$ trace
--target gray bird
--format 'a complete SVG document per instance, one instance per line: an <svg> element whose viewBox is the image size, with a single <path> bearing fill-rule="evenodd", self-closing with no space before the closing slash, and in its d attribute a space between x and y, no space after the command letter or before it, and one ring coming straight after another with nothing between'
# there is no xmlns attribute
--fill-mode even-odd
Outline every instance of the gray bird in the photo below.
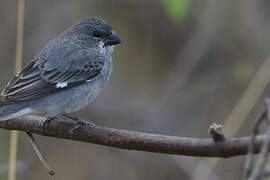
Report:
<svg viewBox="0 0 270 180"><path fill-rule="evenodd" d="M4 89L0 98L0 121L19 117L32 114L45 116L49 119L61 115L78 121L77 125L70 130L71 134L82 123L86 122L70 114L83 108L92 101L104 87L112 71L112 60L111 55L113 51L113 47L121 42L119 38L110 25L100 18L94 17L92 18L86 18L81 20L46 45L31 62L26 65L7 85Z"/></svg>

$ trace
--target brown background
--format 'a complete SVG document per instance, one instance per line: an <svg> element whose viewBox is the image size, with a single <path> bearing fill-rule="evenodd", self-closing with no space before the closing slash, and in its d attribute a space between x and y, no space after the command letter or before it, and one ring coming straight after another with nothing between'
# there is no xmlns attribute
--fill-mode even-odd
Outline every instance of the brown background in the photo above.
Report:
<svg viewBox="0 0 270 180"><path fill-rule="evenodd" d="M204 0L190 0L188 11L185 17L177 22L170 19L162 1L152 0L59 0L55 1L43 0L26 0L25 10L24 47L23 60L24 64L31 60L47 42L83 17L92 16L98 16L103 18L111 24L122 40L122 44L116 47L113 55L114 71L107 86L91 105L77 113L83 118L88 119L99 125L117 128L170 135L193 137L207 137L208 126L213 122L222 123L231 111L257 70L262 61L268 56L270 46L269 5L268 0L228 0L222 1ZM190 179L200 158L187 157L123 150L96 145L44 137L36 137L49 162L56 171L55 177L51 178L35 156L24 134L20 132L18 159L18 180L41 180L46 179L69 180L79 179L118 180L169 180ZM1 0L0 6L0 89L13 77L16 40L16 12L17 4L16 0ZM217 165L209 179L240 179L243 171L243 157L228 159L223 159ZM9 131L0 130L0 179L6 179L9 148ZM239 131L238 136L248 135L252 123L248 121Z"/></svg>

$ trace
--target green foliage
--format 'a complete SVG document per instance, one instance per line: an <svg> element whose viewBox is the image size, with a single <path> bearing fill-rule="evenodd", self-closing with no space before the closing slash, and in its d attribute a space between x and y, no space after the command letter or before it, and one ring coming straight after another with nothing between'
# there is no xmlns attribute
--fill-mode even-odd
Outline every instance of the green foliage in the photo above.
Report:
<svg viewBox="0 0 270 180"><path fill-rule="evenodd" d="M168 15L171 19L173 21L176 23L177 23L183 20L185 17L187 13L190 1L191 0L161 0Z"/></svg>

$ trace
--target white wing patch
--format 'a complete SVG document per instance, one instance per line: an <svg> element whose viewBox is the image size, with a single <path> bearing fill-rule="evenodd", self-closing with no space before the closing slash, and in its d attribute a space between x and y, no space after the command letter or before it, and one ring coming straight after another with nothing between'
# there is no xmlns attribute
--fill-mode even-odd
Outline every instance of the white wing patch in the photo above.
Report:
<svg viewBox="0 0 270 180"><path fill-rule="evenodd" d="M63 88L67 86L69 84L66 82L60 82L62 83L57 83L56 86L56 88Z"/></svg>

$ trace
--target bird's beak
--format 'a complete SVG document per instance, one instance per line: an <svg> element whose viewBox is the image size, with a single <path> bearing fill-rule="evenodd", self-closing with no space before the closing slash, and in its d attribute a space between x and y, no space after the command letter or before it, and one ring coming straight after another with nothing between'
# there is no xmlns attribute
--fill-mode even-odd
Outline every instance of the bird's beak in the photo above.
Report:
<svg viewBox="0 0 270 180"><path fill-rule="evenodd" d="M112 34L105 40L105 46L110 45L114 45L122 43L121 42L121 41L117 34L113 31L112 30Z"/></svg>

